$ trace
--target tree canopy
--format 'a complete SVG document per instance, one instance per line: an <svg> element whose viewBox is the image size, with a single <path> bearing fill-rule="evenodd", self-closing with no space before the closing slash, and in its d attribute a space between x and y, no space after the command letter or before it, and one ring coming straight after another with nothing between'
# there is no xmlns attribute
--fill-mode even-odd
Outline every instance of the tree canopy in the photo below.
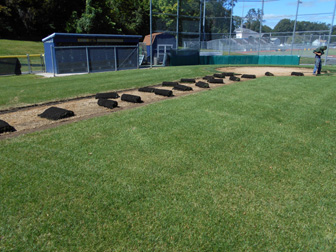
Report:
<svg viewBox="0 0 336 252"><path fill-rule="evenodd" d="M32 0L0 0L0 38L15 39L40 40L52 33L59 32L96 33L148 35L149 31L149 0ZM238 0L207 0L205 8L206 19L205 28L205 33L222 34L229 33L230 29L231 3L235 4ZM192 0L179 0L179 32L197 32L204 13L202 1ZM158 30L175 31L177 22L176 17L178 7L176 0L154 0L153 5L153 21L154 29ZM242 24L253 31L259 32L262 15L262 10L251 8L244 19L235 15L233 19L233 30ZM267 25L262 25L262 32L293 32L294 21L289 19L283 19L272 29ZM327 24L318 22L298 21L296 31L305 31L330 30ZM334 28L333 35L336 32Z"/></svg>
<svg viewBox="0 0 336 252"><path fill-rule="evenodd" d="M0 20L1 24L0 31L0 37L19 39L40 40L50 34L56 32L104 33L125 34L137 34L144 35L149 33L149 0L70 0L0 0Z"/></svg>

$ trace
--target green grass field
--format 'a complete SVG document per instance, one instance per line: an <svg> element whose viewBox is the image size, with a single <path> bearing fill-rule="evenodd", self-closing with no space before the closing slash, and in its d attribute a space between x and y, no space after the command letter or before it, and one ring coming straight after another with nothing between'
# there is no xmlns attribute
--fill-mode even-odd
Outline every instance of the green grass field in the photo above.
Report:
<svg viewBox="0 0 336 252"><path fill-rule="evenodd" d="M43 54L44 50L42 41L40 42L27 41L13 40L0 39L0 56L22 55L31 54Z"/></svg>
<svg viewBox="0 0 336 252"><path fill-rule="evenodd" d="M1 77L0 90L0 109L42 102L95 94L103 91L127 89L150 85L160 84L164 81L169 81L178 80L182 78L193 78L215 73L218 66L203 66L181 67L173 67L146 69L140 69L124 71L97 73L53 78L46 78L34 75L8 76Z"/></svg>
<svg viewBox="0 0 336 252"><path fill-rule="evenodd" d="M175 99L170 99L138 108L71 124L2 141L0 147L0 251L336 251L336 140L336 77L331 74L317 77L265 77L230 85ZM158 83L163 79L174 80L184 77L194 77L215 71L213 66L188 67L125 71L46 79L29 76L17 76L1 78L1 108L93 93L105 90L114 90ZM323 68L335 72L335 67Z"/></svg>

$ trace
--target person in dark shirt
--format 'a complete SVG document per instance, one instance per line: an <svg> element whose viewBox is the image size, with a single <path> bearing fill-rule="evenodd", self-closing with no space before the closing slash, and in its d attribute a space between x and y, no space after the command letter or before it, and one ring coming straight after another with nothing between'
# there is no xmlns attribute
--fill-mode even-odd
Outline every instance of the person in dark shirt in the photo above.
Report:
<svg viewBox="0 0 336 252"><path fill-rule="evenodd" d="M314 75L317 74L315 75L321 74L322 64L321 60L321 56L324 54L324 50L328 49L327 48L327 46L323 46L316 48L313 52L315 55L315 64L313 73Z"/></svg>

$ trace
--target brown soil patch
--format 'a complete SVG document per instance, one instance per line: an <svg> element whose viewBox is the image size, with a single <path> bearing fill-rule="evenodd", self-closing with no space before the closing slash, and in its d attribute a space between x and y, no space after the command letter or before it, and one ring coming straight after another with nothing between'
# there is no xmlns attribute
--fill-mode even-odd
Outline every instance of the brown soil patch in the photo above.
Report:
<svg viewBox="0 0 336 252"><path fill-rule="evenodd" d="M62 102L57 102L55 106L73 111L76 115L70 118L54 121L42 118L37 115L40 114L48 108L52 106L49 102L47 105L39 105L25 108L21 108L16 111L3 111L0 115L0 119L5 121L14 127L18 131L11 133L4 133L0 135L0 140L53 127L86 119L100 116L126 109L129 109L149 104L166 99L170 99L207 90L209 89L198 88L194 83L181 83L181 84L192 87L193 91L181 91L175 90L171 87L163 87L160 85L155 86L155 88L166 89L173 90L174 97L168 97L157 95L151 93L139 92L138 89L118 91L118 95L126 94L137 95L141 97L143 103L136 103L136 104L123 101L119 98L115 99L118 103L118 107L113 109L105 108L97 105L97 101L94 97L84 98ZM270 72L277 76L290 76L291 72L302 72L306 76L312 76L312 70L308 69L300 68L274 67L228 67L226 68L219 68L218 71L225 72L233 72L237 74L253 74L258 77L265 76L265 72ZM227 78L224 79L224 84L215 84L209 83L210 89L234 83ZM204 81L206 80L198 79L195 81ZM249 79L241 79L241 81L245 81ZM265 77L269 79L273 77Z"/></svg>

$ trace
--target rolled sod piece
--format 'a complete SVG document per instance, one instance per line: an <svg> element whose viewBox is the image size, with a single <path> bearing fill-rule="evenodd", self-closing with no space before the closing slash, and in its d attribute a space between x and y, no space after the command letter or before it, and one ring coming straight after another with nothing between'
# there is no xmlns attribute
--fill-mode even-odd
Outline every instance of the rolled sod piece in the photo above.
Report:
<svg viewBox="0 0 336 252"><path fill-rule="evenodd" d="M15 132L16 130L15 128L6 122L2 120L0 120L0 135L1 133L10 132Z"/></svg>
<svg viewBox="0 0 336 252"><path fill-rule="evenodd" d="M97 103L100 107L101 106L112 109L118 106L118 102L113 100L103 99L99 99Z"/></svg>
<svg viewBox="0 0 336 252"><path fill-rule="evenodd" d="M293 72L292 71L291 76L303 76L305 75L301 72Z"/></svg>
<svg viewBox="0 0 336 252"><path fill-rule="evenodd" d="M170 90L159 89L155 89L154 93L157 95L167 96L168 97L173 96L173 92Z"/></svg>
<svg viewBox="0 0 336 252"><path fill-rule="evenodd" d="M132 95L128 94L124 94L121 96L121 100L124 101L135 103L141 103L144 101L142 101L140 96Z"/></svg>
<svg viewBox="0 0 336 252"><path fill-rule="evenodd" d="M162 86L170 86L175 87L173 86L178 85L178 82L162 82Z"/></svg>
<svg viewBox="0 0 336 252"><path fill-rule="evenodd" d="M145 92L154 93L155 89L156 88L148 87L141 87L143 88L139 88L138 91L141 92Z"/></svg>
<svg viewBox="0 0 336 252"><path fill-rule="evenodd" d="M48 119L53 120L58 120L74 116L75 115L73 111L68 110L61 108L55 107L51 107L47 109L42 113L38 115L39 117Z"/></svg>
<svg viewBox="0 0 336 252"><path fill-rule="evenodd" d="M193 90L192 87L187 86L183 85L179 85L181 84L174 86L174 88L172 89L174 89L182 91L189 91Z"/></svg>
<svg viewBox="0 0 336 252"><path fill-rule="evenodd" d="M213 83L222 84L224 83L223 79L211 79L210 78L209 83Z"/></svg>
<svg viewBox="0 0 336 252"><path fill-rule="evenodd" d="M225 78L225 74L223 73L216 73L212 76L219 78Z"/></svg>
<svg viewBox="0 0 336 252"><path fill-rule="evenodd" d="M97 99L110 99L119 98L119 95L115 92L109 92L105 93L97 93L95 97Z"/></svg>
<svg viewBox="0 0 336 252"><path fill-rule="evenodd" d="M238 77L232 76L231 75L229 79L233 81L240 81L240 78Z"/></svg>
<svg viewBox="0 0 336 252"><path fill-rule="evenodd" d="M215 78L212 76L204 76L203 79L204 80L210 81L208 80L213 79Z"/></svg>
<svg viewBox="0 0 336 252"><path fill-rule="evenodd" d="M266 71L265 76L274 76L274 74L269 72L267 72Z"/></svg>
<svg viewBox="0 0 336 252"><path fill-rule="evenodd" d="M222 74L225 76L234 76L234 73L232 72L223 72Z"/></svg>
<svg viewBox="0 0 336 252"><path fill-rule="evenodd" d="M209 88L209 84L201 81L200 81L195 84L195 85L201 88Z"/></svg>
<svg viewBox="0 0 336 252"><path fill-rule="evenodd" d="M247 78L252 79L256 78L256 75L248 74L244 74L240 77L243 78Z"/></svg>
<svg viewBox="0 0 336 252"><path fill-rule="evenodd" d="M195 79L182 78L180 82L185 83L195 83L196 82Z"/></svg>

